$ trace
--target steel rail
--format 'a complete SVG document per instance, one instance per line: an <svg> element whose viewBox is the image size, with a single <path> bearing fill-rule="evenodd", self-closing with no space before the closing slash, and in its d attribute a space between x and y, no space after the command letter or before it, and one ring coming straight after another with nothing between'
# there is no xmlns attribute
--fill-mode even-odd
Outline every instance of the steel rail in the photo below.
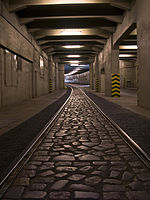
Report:
<svg viewBox="0 0 150 200"><path fill-rule="evenodd" d="M89 96L88 98L88 96L80 87L81 92L86 96L87 100L88 101L94 105L95 107L104 118L109 121L110 125L114 128L115 128L115 129L119 135L130 148L135 153L148 169L150 169L150 158L146 152L130 137L127 133L120 128L118 124L117 124L102 111L95 103Z"/></svg>
<svg viewBox="0 0 150 200"><path fill-rule="evenodd" d="M39 133L25 149L20 155L17 160L10 168L7 174L3 175L5 176L0 181L0 199L2 198L4 194L10 186L21 170L25 165L28 161L34 152L41 143L48 133L52 128L54 125L54 124L59 117L63 111L66 105L70 99L72 95L73 91L72 87L68 86L71 88L71 92L70 95L64 103L59 109L49 122L47 123Z"/></svg>

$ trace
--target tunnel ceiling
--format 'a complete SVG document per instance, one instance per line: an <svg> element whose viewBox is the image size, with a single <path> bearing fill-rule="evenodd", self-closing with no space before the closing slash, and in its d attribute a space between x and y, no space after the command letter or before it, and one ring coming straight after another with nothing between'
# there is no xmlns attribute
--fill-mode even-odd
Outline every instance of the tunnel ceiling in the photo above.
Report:
<svg viewBox="0 0 150 200"><path fill-rule="evenodd" d="M88 64L94 61L95 55L101 51L110 35L115 32L116 26L122 22L125 11L129 11L132 7L134 0L9 0L9 8L10 12L15 12L19 18L20 25L26 25L29 33L31 33L41 47L48 55L52 55L55 62L61 62L59 63L69 64L69 61L75 62L73 61L79 60L81 64ZM136 40L134 36L130 35L126 40L122 41L122 44L132 44ZM68 45L80 45L80 48L64 48ZM76 55L81 56L78 58L66 57L69 55ZM125 49L120 51L120 53L124 54Z"/></svg>

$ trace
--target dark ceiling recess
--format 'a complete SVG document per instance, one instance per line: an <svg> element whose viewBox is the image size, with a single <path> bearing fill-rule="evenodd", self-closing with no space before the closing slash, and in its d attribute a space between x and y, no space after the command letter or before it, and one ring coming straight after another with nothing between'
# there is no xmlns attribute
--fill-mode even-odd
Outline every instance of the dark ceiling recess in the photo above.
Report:
<svg viewBox="0 0 150 200"><path fill-rule="evenodd" d="M104 4L100 3L101 4L75 4L57 5L52 5L26 6L28 7L23 9L23 10L16 12L19 17L41 17L64 16L87 16L111 15L122 15L124 11L124 10L111 6L108 4Z"/></svg>

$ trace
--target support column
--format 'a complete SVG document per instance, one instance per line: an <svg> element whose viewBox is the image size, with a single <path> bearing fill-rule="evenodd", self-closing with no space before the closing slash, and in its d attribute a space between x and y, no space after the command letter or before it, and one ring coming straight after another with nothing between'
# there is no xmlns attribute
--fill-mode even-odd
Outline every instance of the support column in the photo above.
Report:
<svg viewBox="0 0 150 200"><path fill-rule="evenodd" d="M97 68L96 64L97 66L96 60L96 56L93 64L93 90L97 91L96 90L96 80L98 76L97 75Z"/></svg>
<svg viewBox="0 0 150 200"><path fill-rule="evenodd" d="M150 48L150 17L149 19L150 13L150 1L148 0L137 0L137 35L138 55L138 90L137 94L138 100L138 105L150 109L150 75L150 54L149 56Z"/></svg>
<svg viewBox="0 0 150 200"><path fill-rule="evenodd" d="M96 55L95 60L95 88L96 92L100 92L100 71L99 66L100 68L99 63L99 59L98 55Z"/></svg>
<svg viewBox="0 0 150 200"><path fill-rule="evenodd" d="M49 83L50 93L54 91L55 89L55 64L50 56L49 61L50 74L49 77Z"/></svg>
<svg viewBox="0 0 150 200"><path fill-rule="evenodd" d="M89 71L90 83L90 87L93 91L93 63L91 63L89 67Z"/></svg>
<svg viewBox="0 0 150 200"><path fill-rule="evenodd" d="M117 47L113 47L113 42L112 37L110 37L105 48L105 52L104 52L106 57L105 60L106 60L105 77L105 95L108 96L112 96L112 74L119 74L119 48Z"/></svg>
<svg viewBox="0 0 150 200"><path fill-rule="evenodd" d="M59 64L58 69L59 85L59 89L64 89L64 64Z"/></svg>
<svg viewBox="0 0 150 200"><path fill-rule="evenodd" d="M55 63L55 90L58 90L59 88L59 83L58 70L58 66L59 68L58 63Z"/></svg>
<svg viewBox="0 0 150 200"><path fill-rule="evenodd" d="M104 56L102 51L99 56L99 70L100 84L100 92L103 93L105 92L105 69Z"/></svg>
<svg viewBox="0 0 150 200"><path fill-rule="evenodd" d="M3 60L4 62L3 57L3 51L0 47L0 107L2 107L3 102L2 101L2 97L3 93L2 95L3 80L3 69L2 71L3 65Z"/></svg>

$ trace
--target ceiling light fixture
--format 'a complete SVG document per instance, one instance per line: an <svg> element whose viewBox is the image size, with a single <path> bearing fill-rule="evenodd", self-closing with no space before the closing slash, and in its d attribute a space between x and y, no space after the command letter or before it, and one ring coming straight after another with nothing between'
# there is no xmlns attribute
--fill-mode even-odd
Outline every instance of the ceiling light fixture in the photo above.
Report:
<svg viewBox="0 0 150 200"><path fill-rule="evenodd" d="M77 63L77 64L81 61L75 60L69 61L71 63Z"/></svg>
<svg viewBox="0 0 150 200"><path fill-rule="evenodd" d="M70 66L74 67L79 66L79 64L70 64Z"/></svg>
<svg viewBox="0 0 150 200"><path fill-rule="evenodd" d="M71 58L79 58L81 56L79 55L69 55L66 57Z"/></svg>
<svg viewBox="0 0 150 200"><path fill-rule="evenodd" d="M64 29L66 30L62 30L60 33L60 35L81 35L81 31L73 29Z"/></svg>
<svg viewBox="0 0 150 200"><path fill-rule="evenodd" d="M62 47L69 49L74 48L82 48L84 46L78 45L67 45L65 46Z"/></svg>
<svg viewBox="0 0 150 200"><path fill-rule="evenodd" d="M118 49L138 49L137 45L122 45L118 47L120 48Z"/></svg>
<svg viewBox="0 0 150 200"><path fill-rule="evenodd" d="M135 55L125 54L120 54L119 56L120 58L125 57L135 57Z"/></svg>

